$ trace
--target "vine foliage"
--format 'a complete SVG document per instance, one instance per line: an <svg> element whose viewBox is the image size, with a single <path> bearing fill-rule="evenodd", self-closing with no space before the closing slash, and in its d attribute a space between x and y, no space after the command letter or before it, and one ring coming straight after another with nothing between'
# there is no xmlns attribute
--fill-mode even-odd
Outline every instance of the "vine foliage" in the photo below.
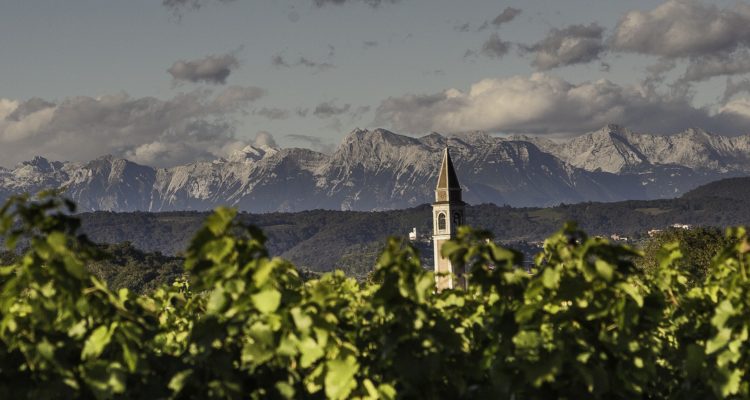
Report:
<svg viewBox="0 0 750 400"><path fill-rule="evenodd" d="M0 398L331 398L503 398L512 399L561 398L750 398L750 242L745 228L730 229L720 251L711 259L705 281L696 284L682 266L679 243L664 243L646 269L640 267L640 251L587 235L571 223L546 240L529 273L523 267L520 253L493 244L488 233L461 227L457 238L445 244L441 252L469 274L467 289L435 292L435 276L424 269L414 248L399 239L389 239L368 281L361 283L337 271L305 282L290 262L269 256L262 231L237 222L235 210L220 207L208 218L187 249L183 278L140 296L123 289L112 291L86 268L104 255L78 231L73 204L50 195L32 199L23 195L11 198L0 210L0 231L6 247L17 255L0 266Z"/></svg>

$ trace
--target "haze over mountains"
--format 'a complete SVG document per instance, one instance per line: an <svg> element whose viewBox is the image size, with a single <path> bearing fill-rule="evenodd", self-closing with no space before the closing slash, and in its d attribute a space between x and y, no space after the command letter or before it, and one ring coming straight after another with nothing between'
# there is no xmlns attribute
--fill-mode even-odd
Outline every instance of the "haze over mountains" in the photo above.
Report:
<svg viewBox="0 0 750 400"><path fill-rule="evenodd" d="M34 192L46 188L58 188L78 203L80 210L140 211L207 210L224 203L249 212L294 211L310 209L375 210L403 208L431 202L441 149L449 145L464 192L464 200L472 204L491 203L518 206L544 206L585 201L610 201L677 197L702 184L723 178L750 174L750 135L731 137L716 135L695 128L669 137L635 133L613 124L594 132L563 141L523 136L500 138L481 133L471 133L447 137L434 133L418 138L400 135L383 129L352 131L331 155L300 148L247 147L225 159L205 161L169 168L154 168L107 156L88 162L51 161L38 157L9 169L0 168L0 201L13 193Z"/></svg>

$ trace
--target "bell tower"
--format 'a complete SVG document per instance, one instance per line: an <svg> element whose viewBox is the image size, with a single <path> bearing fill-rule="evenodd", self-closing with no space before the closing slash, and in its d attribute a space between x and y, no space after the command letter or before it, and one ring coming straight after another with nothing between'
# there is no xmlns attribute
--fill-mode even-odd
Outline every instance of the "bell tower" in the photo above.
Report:
<svg viewBox="0 0 750 400"><path fill-rule="evenodd" d="M464 271L455 271L450 260L441 256L441 250L443 243L455 237L458 227L464 223L464 208L465 204L462 200L461 189L452 162L448 148L446 147L443 154L435 194L435 202L432 206L433 210L433 239L436 281L436 286L439 291L456 287L465 287Z"/></svg>

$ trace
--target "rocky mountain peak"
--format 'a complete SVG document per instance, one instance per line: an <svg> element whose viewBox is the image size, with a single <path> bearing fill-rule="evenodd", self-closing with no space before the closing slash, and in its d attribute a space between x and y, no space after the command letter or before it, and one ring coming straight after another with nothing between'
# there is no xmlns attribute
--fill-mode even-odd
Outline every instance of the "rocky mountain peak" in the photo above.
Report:
<svg viewBox="0 0 750 400"><path fill-rule="evenodd" d="M719 136L712 133L702 129L698 128L689 128L684 131L674 135L674 138L681 139L686 139L693 140L699 142L710 140Z"/></svg>
<svg viewBox="0 0 750 400"><path fill-rule="evenodd" d="M458 133L451 136L472 145L490 145L497 141L497 138L495 138L483 131L470 131L468 132Z"/></svg>
<svg viewBox="0 0 750 400"><path fill-rule="evenodd" d="M342 144L333 154L334 159L342 160L342 164L359 163L368 163L372 161L394 158L410 147L421 146L425 146L420 140L407 136L399 135L385 129L365 130L358 129L352 132L345 138Z"/></svg>
<svg viewBox="0 0 750 400"><path fill-rule="evenodd" d="M407 136L399 135L388 130L380 128L369 130L361 129L357 128L348 135L347 136L344 141L345 144L358 143L387 143L396 145L416 142L417 140Z"/></svg>
<svg viewBox="0 0 750 400"><path fill-rule="evenodd" d="M20 164L22 166L27 166L32 168L39 172L44 173L52 172L54 170L53 165L49 160L44 157L40 156L35 156L31 161L25 161Z"/></svg>
<svg viewBox="0 0 750 400"><path fill-rule="evenodd" d="M229 162L252 163L260 160L269 155L275 154L280 149L266 145L252 146L254 145L248 145L240 150L235 151L229 156L228 160Z"/></svg>
<svg viewBox="0 0 750 400"><path fill-rule="evenodd" d="M89 162L50 162L41 156L0 173L0 201L12 193L35 192L44 188L61 188L85 210L145 211L206 210L225 204L256 212L291 211L317 208L363 210L377 210L414 206L431 201L441 150L449 144L468 203L488 202L518 206L546 205L584 201L606 201L674 197L705 182L726 177L750 174L750 136L730 137L715 135L698 129L671 136L636 134L616 125L608 125L599 130L570 139L516 136L503 139L480 132L469 132L448 137L433 133L417 138L397 134L385 129L356 129L347 136L333 155L327 155L307 149L280 149L259 145L247 146L231 155L227 160L202 161L169 168L153 168L108 155Z"/></svg>

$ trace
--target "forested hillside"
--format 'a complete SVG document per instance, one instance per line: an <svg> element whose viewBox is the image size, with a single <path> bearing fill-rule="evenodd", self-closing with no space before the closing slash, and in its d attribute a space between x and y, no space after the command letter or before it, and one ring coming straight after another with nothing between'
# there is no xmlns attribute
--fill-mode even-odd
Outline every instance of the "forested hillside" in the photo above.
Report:
<svg viewBox="0 0 750 400"><path fill-rule="evenodd" d="M631 238L645 237L647 230L664 228L676 223L683 224L720 227L750 224L750 185L735 184L735 179L709 185L709 189L699 189L680 199L602 203L584 203L546 208L517 208L487 204L470 206L466 211L468 225L491 231L500 242L523 246L525 242L539 241L556 231L565 221L575 221L590 234L607 236L617 234ZM350 212L318 210L295 213L239 214L241 221L262 228L268 237L268 247L271 254L282 256L302 267L322 272L336 268L355 271L371 268L382 243L389 236L405 236L415 226L423 241L416 244L423 248L422 255L426 264L432 257L431 246L425 242L431 234L431 209L428 204L404 210L377 212ZM123 213L97 212L81 214L83 230L95 241L110 243L131 242L137 248L147 251L157 251L170 255L178 254L187 244L209 214L196 212L144 213Z"/></svg>

